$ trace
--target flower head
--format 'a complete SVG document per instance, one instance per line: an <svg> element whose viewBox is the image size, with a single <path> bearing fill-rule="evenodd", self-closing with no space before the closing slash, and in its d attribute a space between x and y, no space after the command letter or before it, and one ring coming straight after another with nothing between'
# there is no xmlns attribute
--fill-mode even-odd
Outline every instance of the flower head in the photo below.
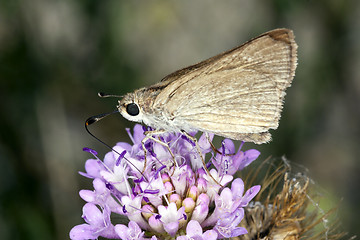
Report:
<svg viewBox="0 0 360 240"><path fill-rule="evenodd" d="M133 135L128 131L132 144L120 142L113 147L113 151L106 154L102 162L95 151L88 149L83 149L94 155L96 159L88 159L85 165L86 172L81 174L86 177L93 179L94 190L80 190L80 196L87 202L83 209L83 217L86 223L74 227L70 233L71 239L96 239L100 237L119 239L185 239L220 239L239 236L248 232L244 227L238 227L244 216L244 209L260 190L260 186L253 186L245 191L244 182L239 178L234 178L233 174L246 166L256 159L259 154L258 150L236 151L231 140L225 139L219 150L213 150L211 142L214 135L202 135L196 143L188 137L179 133L162 135L158 138L163 144L151 138L145 142L146 156L141 141L145 138L144 131L148 131L140 125L135 125ZM127 219L127 224L117 222L120 216ZM202 159L211 158L205 169Z"/></svg>

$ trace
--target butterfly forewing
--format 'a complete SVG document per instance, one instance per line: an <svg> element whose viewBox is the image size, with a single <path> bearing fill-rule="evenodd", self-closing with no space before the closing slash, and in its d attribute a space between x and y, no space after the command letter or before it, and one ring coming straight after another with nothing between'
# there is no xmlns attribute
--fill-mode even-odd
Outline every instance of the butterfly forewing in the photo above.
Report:
<svg viewBox="0 0 360 240"><path fill-rule="evenodd" d="M296 50L297 48L292 31L287 29L277 29L264 34L234 49L206 60L198 64L180 70L164 78L161 83L163 88L156 98L152 107L161 109L174 124L182 125L184 129L194 129L217 134L226 137L259 143L270 141L268 130L277 128L286 88L289 87L293 78L297 62Z"/></svg>

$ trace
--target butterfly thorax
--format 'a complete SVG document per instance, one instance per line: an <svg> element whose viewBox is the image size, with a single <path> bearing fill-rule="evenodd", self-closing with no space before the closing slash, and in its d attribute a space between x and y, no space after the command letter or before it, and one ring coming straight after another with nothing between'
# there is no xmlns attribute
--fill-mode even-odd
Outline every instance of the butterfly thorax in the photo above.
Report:
<svg viewBox="0 0 360 240"><path fill-rule="evenodd" d="M155 129L164 130L170 132L179 132L182 130L191 130L188 128L183 126L181 127L171 116L161 104L154 105L154 101L157 96L160 92L161 88L155 85L148 88L142 88L135 91L135 92L126 94L123 99L119 102L118 109L122 116L131 121L138 122L142 123ZM132 110L130 107L134 108L136 110Z"/></svg>

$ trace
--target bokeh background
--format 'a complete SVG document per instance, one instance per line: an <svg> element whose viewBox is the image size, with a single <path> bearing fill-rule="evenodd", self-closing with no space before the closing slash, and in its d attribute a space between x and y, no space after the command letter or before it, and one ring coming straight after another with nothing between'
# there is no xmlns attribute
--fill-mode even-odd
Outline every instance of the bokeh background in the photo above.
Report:
<svg viewBox="0 0 360 240"><path fill-rule="evenodd" d="M302 165L309 169L310 175L325 193L324 197L331 203L339 207L336 217L341 223L344 231L359 235L360 191L360 170L358 157L360 150L360 1L343 0L293 1L280 0L176 1L155 1L30 0L0 0L0 239L68 239L69 230L75 225L83 223L81 218L83 202L77 194L81 188L91 188L91 181L78 175L77 171L82 171L89 154L82 152L82 146L92 147L103 155L108 149L85 133L84 121L89 116L114 110L117 98L100 99L96 96L99 91L121 95L134 89L157 82L166 75L178 69L200 61L238 45L249 39L274 28L286 27L294 30L299 48L299 63L293 85L287 92L286 102L279 129L273 132L273 142L259 146L246 143L245 148L257 147L262 153L258 162L271 155L277 157L285 156L291 161ZM111 145L119 141L129 141L124 128L134 126L118 114L107 118L90 127L94 134Z"/></svg>

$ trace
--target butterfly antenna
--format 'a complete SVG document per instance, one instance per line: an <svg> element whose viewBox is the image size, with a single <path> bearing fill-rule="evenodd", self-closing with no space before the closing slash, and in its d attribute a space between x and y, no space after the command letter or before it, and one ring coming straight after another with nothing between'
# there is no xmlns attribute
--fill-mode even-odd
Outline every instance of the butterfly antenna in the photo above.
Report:
<svg viewBox="0 0 360 240"><path fill-rule="evenodd" d="M99 92L98 95L99 97L103 98L114 97L121 98L124 96L122 95L108 94L101 92Z"/></svg>
<svg viewBox="0 0 360 240"><path fill-rule="evenodd" d="M98 141L104 145L112 151L120 155L122 155L121 154L109 145L97 137L92 133L90 131L88 128L88 126L103 119L104 118L112 114L117 113L120 111L116 110L115 111L108 113L101 114L90 117L85 121L85 128L88 133L89 134ZM144 178L145 179L147 180L146 176L143 175L142 171L141 171L129 160L124 156L123 158L137 170Z"/></svg>

